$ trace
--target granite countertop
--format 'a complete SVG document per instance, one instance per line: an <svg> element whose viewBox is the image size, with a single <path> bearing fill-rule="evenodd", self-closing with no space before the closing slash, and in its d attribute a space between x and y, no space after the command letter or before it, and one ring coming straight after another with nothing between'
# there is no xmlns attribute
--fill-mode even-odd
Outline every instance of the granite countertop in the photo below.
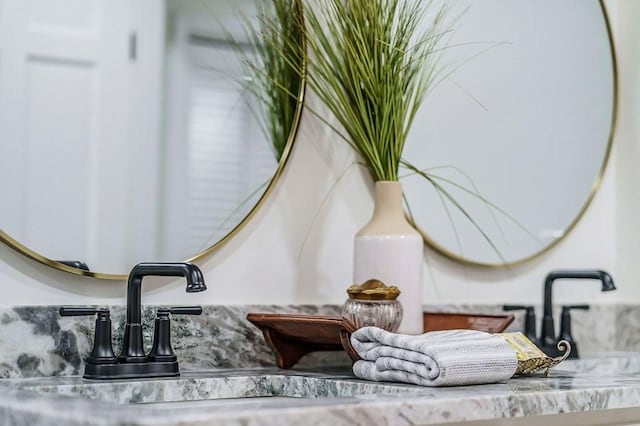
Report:
<svg viewBox="0 0 640 426"><path fill-rule="evenodd" d="M539 375L512 379L501 384L444 388L428 388L409 385L369 382L355 379L348 368L305 370L279 370L274 368L228 369L184 372L181 378L131 381L87 381L77 376L13 379L0 380L0 425L203 425L208 424L241 425L384 425L443 424L479 420L487 421L566 413L594 412L640 406L640 354L624 353L610 353L600 356L576 361L567 361L552 370L549 377ZM640 407L631 412L640 420Z"/></svg>

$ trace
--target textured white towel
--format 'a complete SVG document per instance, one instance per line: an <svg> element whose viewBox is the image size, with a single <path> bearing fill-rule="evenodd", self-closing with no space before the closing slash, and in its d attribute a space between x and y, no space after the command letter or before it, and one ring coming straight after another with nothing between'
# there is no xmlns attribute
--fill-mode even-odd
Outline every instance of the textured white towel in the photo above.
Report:
<svg viewBox="0 0 640 426"><path fill-rule="evenodd" d="M494 383L506 380L514 375L517 367L516 351L501 337L480 331L466 330L435 331L415 336L391 333L376 327L364 327L354 332L351 337L352 346L363 360L357 361L353 367L354 374L360 378L377 381L403 382L427 386L449 386Z"/></svg>

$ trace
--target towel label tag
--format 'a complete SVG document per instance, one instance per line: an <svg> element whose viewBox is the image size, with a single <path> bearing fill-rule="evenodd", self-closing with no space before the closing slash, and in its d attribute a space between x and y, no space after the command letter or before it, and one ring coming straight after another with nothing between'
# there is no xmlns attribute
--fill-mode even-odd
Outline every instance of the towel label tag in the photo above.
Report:
<svg viewBox="0 0 640 426"><path fill-rule="evenodd" d="M563 356L556 358L552 358L548 356L540 349L527 337L522 332L512 332L508 333L498 333L497 335L501 337L512 346L516 353L518 365L515 375L523 375L532 374L541 370L546 370L544 375L548 375L549 369L557 365L568 357L571 349L569 345Z"/></svg>
<svg viewBox="0 0 640 426"><path fill-rule="evenodd" d="M509 333L499 333L498 335L505 339L514 349L516 351L517 359L520 361L524 361L533 358L543 358L548 356L543 352L526 336L520 332L511 332Z"/></svg>

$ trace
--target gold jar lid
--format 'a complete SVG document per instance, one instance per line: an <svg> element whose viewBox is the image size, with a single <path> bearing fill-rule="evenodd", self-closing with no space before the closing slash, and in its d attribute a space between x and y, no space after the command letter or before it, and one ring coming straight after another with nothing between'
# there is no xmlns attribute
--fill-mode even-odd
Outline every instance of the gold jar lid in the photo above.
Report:
<svg viewBox="0 0 640 426"><path fill-rule="evenodd" d="M348 295L350 299L367 300L394 300L400 295L400 290L395 286L388 286L378 279L370 279L362 284L350 286L347 290Z"/></svg>

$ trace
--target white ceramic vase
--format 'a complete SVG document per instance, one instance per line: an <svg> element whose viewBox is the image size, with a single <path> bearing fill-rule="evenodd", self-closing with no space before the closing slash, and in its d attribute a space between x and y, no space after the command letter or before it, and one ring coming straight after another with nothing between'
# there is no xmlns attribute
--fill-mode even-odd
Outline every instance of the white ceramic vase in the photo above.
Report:
<svg viewBox="0 0 640 426"><path fill-rule="evenodd" d="M404 213L402 195L402 183L393 181L380 181L375 183L375 205L372 219L356 234L354 244L354 283L360 284L370 279L378 279L389 285L396 285L401 291L399 299L403 307L403 319L397 332L407 334L423 334L423 284L422 280L423 260L423 241L421 236L407 221Z"/></svg>

